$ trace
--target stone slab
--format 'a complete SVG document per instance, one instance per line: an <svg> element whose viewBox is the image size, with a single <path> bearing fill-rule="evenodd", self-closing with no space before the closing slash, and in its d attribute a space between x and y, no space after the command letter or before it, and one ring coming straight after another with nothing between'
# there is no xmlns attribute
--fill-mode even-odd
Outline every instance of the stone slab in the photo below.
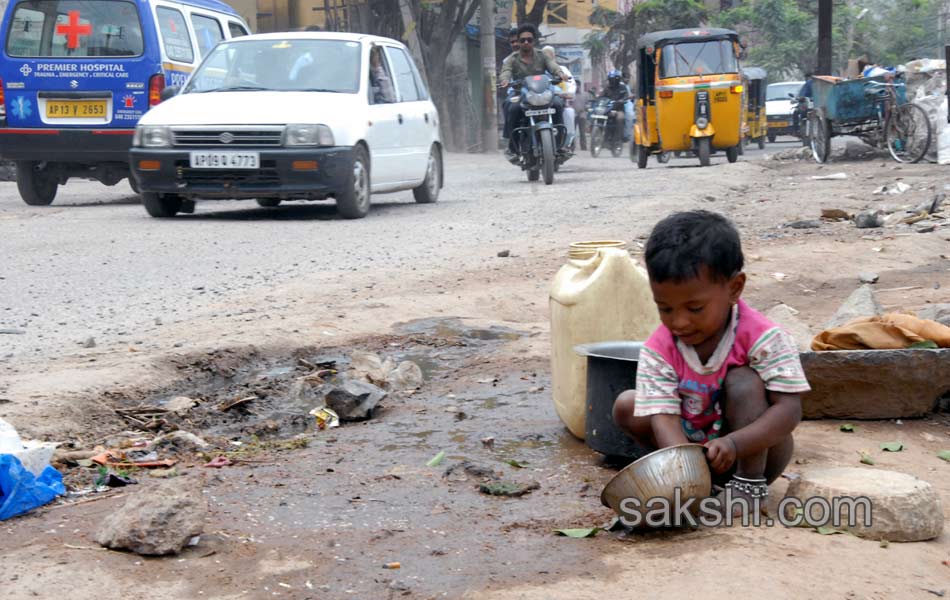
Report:
<svg viewBox="0 0 950 600"><path fill-rule="evenodd" d="M950 349L914 349L910 350L864 350L817 352L805 352L801 354L802 365L813 391L802 396L804 418L883 419L921 417L931 413L942 395L950 393Z"/></svg>

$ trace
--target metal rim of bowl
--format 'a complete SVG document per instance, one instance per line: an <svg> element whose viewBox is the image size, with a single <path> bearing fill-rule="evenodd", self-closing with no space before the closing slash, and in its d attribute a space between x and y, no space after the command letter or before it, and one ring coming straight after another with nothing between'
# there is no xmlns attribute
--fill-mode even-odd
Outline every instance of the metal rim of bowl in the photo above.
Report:
<svg viewBox="0 0 950 600"><path fill-rule="evenodd" d="M610 507L605 498L606 491L617 478L627 470L659 453L669 451L678 448L694 446L704 448L703 444L695 443L684 443L657 449L631 463L616 473L608 482L604 487L600 496L601 501L603 506Z"/></svg>

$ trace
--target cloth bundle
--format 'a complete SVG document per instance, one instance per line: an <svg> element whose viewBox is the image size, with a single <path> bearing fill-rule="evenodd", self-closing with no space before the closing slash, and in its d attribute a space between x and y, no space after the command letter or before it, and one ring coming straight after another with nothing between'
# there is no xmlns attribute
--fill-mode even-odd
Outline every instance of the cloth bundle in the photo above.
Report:
<svg viewBox="0 0 950 600"><path fill-rule="evenodd" d="M950 328L937 322L899 313L889 313L884 315L855 319L842 326L823 331L814 338L811 345L812 350L817 351L875 349L904 349L912 347L929 347L950 348Z"/></svg>

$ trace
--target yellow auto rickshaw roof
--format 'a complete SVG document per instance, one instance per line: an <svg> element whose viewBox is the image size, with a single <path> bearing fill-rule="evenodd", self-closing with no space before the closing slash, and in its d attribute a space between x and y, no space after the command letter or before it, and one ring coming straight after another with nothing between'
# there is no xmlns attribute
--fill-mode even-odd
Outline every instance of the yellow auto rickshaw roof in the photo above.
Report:
<svg viewBox="0 0 950 600"><path fill-rule="evenodd" d="M658 48L672 43L723 40L738 40L738 33L732 30L719 28L695 28L693 29L682 29L654 32L641 36L638 41L638 48Z"/></svg>

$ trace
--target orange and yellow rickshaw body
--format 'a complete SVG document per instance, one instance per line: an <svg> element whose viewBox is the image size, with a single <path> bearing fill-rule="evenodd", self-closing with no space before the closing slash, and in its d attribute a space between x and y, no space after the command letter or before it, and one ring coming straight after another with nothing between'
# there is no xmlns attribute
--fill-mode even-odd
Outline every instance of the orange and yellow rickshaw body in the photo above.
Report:
<svg viewBox="0 0 950 600"><path fill-rule="evenodd" d="M731 30L717 29L660 31L640 38L637 66L637 95L634 143L637 147L639 165L645 166L647 155L671 152L696 153L705 166L711 153L724 150L732 163L737 156L742 139L745 114L744 89L738 62L740 48L737 34Z"/></svg>
<svg viewBox="0 0 950 600"><path fill-rule="evenodd" d="M766 108L767 73L764 69L753 67L747 67L742 70L742 75L744 90L744 115L742 131L744 143L757 143L760 148L764 148L767 137L768 126Z"/></svg>

